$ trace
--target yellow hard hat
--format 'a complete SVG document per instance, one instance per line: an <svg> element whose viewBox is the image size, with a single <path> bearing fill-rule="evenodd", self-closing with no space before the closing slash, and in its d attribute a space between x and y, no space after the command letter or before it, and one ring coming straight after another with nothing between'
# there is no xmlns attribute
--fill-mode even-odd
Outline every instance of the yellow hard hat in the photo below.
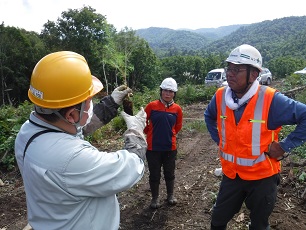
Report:
<svg viewBox="0 0 306 230"><path fill-rule="evenodd" d="M86 60L83 56L77 53L69 51L61 51L59 52L51 53L42 58L36 65L32 73L30 85L28 92L29 99L36 105L45 108L57 109L72 106L80 103L95 95L97 93L103 89L101 81L92 75Z"/></svg>

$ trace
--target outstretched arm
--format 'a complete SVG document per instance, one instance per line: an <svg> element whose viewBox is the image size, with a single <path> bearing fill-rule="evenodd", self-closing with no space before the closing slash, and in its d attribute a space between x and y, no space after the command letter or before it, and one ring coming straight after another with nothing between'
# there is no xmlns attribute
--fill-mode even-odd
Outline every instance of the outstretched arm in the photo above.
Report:
<svg viewBox="0 0 306 230"><path fill-rule="evenodd" d="M83 132L85 136L92 133L96 130L110 122L118 113L118 109L120 105L122 105L124 99L128 94L132 92L132 90L128 87L124 85L121 85L114 90L111 95L102 98L98 104L94 105L94 109L93 110L94 114L91 121L87 126L83 128Z"/></svg>

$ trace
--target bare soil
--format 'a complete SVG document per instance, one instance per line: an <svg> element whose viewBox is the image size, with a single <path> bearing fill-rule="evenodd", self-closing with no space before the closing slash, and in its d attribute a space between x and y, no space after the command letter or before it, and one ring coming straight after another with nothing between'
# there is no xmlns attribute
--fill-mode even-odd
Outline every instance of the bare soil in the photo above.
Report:
<svg viewBox="0 0 306 230"><path fill-rule="evenodd" d="M186 128L178 134L178 154L176 174L175 194L178 201L177 206L168 206L164 200L166 198L165 183L162 178L160 189L160 197L162 201L162 207L156 210L149 209L150 199L150 191L148 181L148 173L147 169L144 176L140 182L128 191L118 194L121 210L121 220L120 229L125 230L133 230L137 229L141 230L150 229L159 230L186 229L210 229L210 220L212 207L218 192L221 177L214 174L214 170L220 167L217 151L217 146L212 140L207 132L199 132L194 129ZM301 173L306 171L305 166L305 159L300 159L293 155L283 161L281 176L281 183L278 188L278 199L273 213L270 218L271 229L276 230L306 230L306 182L298 179L298 177ZM14 172L1 172L0 177L4 183L0 188L0 230L18 230L27 225L26 214L27 213L22 180L17 170ZM205 107L205 103L198 103L183 108L184 114L184 126L187 127L187 124L196 120L203 121L203 114ZM249 221L249 211L243 206L240 211L231 221L228 225L228 229L247 229L247 225Z"/></svg>

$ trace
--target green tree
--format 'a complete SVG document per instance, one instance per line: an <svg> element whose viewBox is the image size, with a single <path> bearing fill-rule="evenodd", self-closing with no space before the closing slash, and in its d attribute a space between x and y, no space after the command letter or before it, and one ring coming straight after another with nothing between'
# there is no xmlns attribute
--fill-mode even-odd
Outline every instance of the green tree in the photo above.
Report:
<svg viewBox="0 0 306 230"><path fill-rule="evenodd" d="M2 105L6 104L17 105L27 99L27 93L29 86L29 80L33 69L38 59L39 59L45 54L45 48L37 33L25 31L24 29L20 29L13 27L5 27L3 23L0 26L0 58L1 94L0 96Z"/></svg>
<svg viewBox="0 0 306 230"><path fill-rule="evenodd" d="M122 82L132 88L136 89L151 88L155 86L156 81L155 77L157 72L158 66L157 58L153 51L145 40L137 36L136 35L135 31L126 27L114 36L116 50L114 53L117 57L112 59L111 66L116 69L115 77L116 75L116 83L118 82L117 77Z"/></svg>
<svg viewBox="0 0 306 230"><path fill-rule="evenodd" d="M278 78L284 78L287 76L289 76L296 71L305 67L306 65L306 61L305 59L288 56L284 57L281 57L275 58L269 61L268 66L274 77L275 76Z"/></svg>
<svg viewBox="0 0 306 230"><path fill-rule="evenodd" d="M135 31L131 30L126 27L118 33L116 34L115 38L116 48L117 52L121 54L118 57L116 65L116 69L118 70L119 76L125 84L131 83L130 82L128 78L129 78L129 73L133 70L134 66L130 63L130 58L132 54L132 53L136 46L138 41L138 39L135 35Z"/></svg>
<svg viewBox="0 0 306 230"><path fill-rule="evenodd" d="M130 57L130 61L134 68L130 73L129 83L134 88L142 90L145 88L153 89L159 83L160 79L160 72L159 63L157 58L155 54L146 41L137 37L136 41L137 41L132 52Z"/></svg>
<svg viewBox="0 0 306 230"><path fill-rule="evenodd" d="M197 56L174 56L172 57L168 57L161 60L163 69L162 74L163 78L168 77L173 77L179 84L192 83L194 84L203 83L206 75L212 65L208 63L211 63L210 59Z"/></svg>
<svg viewBox="0 0 306 230"><path fill-rule="evenodd" d="M52 52L60 50L70 50L79 53L85 57L94 75L100 78L102 74L106 74L104 69L105 65L103 58L107 56L102 54L110 50L106 47L112 38L112 35L115 31L114 27L107 22L106 17L95 12L97 11L89 6L85 6L80 9L70 9L67 11L62 12L61 17L55 22L48 21L44 26L41 36L45 43Z"/></svg>

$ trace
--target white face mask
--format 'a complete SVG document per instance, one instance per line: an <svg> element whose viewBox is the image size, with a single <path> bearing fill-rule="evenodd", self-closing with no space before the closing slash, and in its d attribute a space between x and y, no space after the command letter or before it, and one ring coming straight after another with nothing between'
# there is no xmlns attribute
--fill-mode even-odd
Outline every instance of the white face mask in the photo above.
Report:
<svg viewBox="0 0 306 230"><path fill-rule="evenodd" d="M90 106L88 110L89 111L84 111L84 113L87 113L88 117L85 124L82 127L79 123L79 122L75 124L77 131L76 137L77 136L78 136L83 139L83 129L82 131L83 127L84 127L90 123L93 115L93 103L91 99L90 104Z"/></svg>
<svg viewBox="0 0 306 230"><path fill-rule="evenodd" d="M90 104L90 106L87 112L88 116L88 117L84 126L88 125L91 121L93 114L93 103L91 99Z"/></svg>

